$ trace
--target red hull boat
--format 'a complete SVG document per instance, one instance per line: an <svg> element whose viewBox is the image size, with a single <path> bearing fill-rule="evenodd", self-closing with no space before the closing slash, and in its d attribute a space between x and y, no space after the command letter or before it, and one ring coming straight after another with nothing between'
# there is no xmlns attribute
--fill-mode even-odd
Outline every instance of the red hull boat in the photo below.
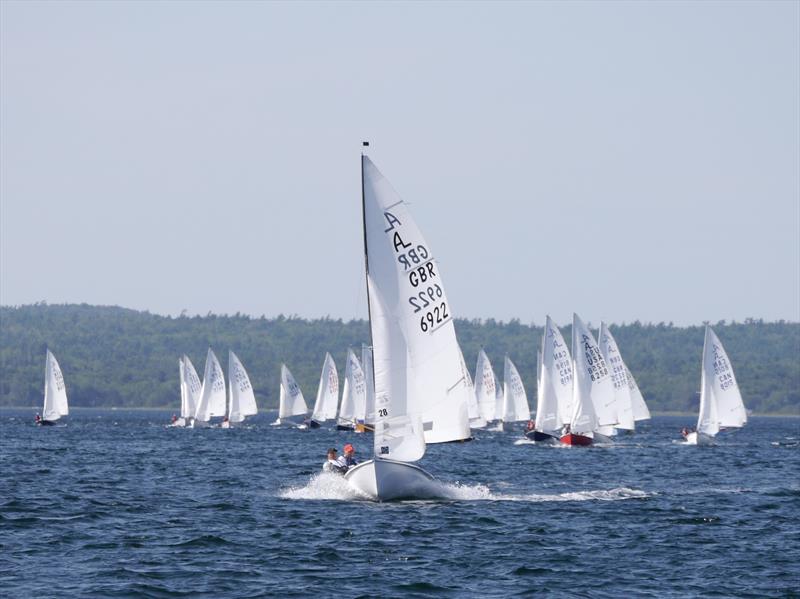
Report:
<svg viewBox="0 0 800 599"><path fill-rule="evenodd" d="M592 438L572 433L564 434L560 439L561 443L569 445L580 446L588 446L592 444Z"/></svg>

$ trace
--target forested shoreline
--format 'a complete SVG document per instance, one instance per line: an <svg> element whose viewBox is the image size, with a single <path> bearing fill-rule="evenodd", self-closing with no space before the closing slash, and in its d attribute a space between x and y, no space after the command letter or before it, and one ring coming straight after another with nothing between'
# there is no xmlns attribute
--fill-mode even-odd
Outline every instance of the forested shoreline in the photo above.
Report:
<svg viewBox="0 0 800 599"><path fill-rule="evenodd" d="M49 347L56 355L63 371L72 407L154 407L175 408L179 406L178 357L186 352L201 374L208 346L214 348L225 368L228 348L234 350L248 370L261 409L277 408L280 364L285 361L298 381L310 406L313 402L325 353L331 352L342 378L347 347L359 348L370 340L368 326L365 320L303 319L296 317L257 318L243 315L163 316L118 307L38 304L18 307L0 307L0 406L39 406L42 400L45 349ZM748 320L742 323L711 323L730 356L746 406L755 413L800 413L800 323ZM704 326L676 327L668 323L646 324L636 322L610 326L624 357L652 411L694 412L696 408ZM456 319L455 326L468 366L473 370L479 348L483 346L501 379L503 355L508 354L517 366L525 384L532 409L535 405L536 350L540 345L542 326L510 321ZM571 328L565 322L562 331L568 340ZM595 331L600 322L590 324Z"/></svg>

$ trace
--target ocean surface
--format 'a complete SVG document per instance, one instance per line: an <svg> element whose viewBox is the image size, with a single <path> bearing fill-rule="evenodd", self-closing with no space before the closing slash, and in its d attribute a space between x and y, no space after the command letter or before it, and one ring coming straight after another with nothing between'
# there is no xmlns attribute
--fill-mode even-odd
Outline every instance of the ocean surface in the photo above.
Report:
<svg viewBox="0 0 800 599"><path fill-rule="evenodd" d="M473 442L430 446L420 464L442 480L442 499L377 504L359 499L339 476L319 473L326 447L354 443L362 459L370 453L371 436L330 430L304 431L269 426L275 414L260 415L240 429L166 429L170 412L74 410L63 427L34 427L32 410L0 410L0 597L508 597L525 596L632 597L800 597L800 419L753 418L743 430L721 434L715 447L690 447L679 443L679 427L693 424L693 418L658 417L612 446L585 448L535 446L520 440L521 432L476 432Z"/></svg>

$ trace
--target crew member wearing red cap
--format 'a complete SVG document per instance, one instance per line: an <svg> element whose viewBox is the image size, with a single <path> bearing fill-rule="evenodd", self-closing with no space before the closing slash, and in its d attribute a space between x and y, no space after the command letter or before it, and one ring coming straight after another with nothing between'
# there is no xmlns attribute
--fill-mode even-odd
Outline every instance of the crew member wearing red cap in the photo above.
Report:
<svg viewBox="0 0 800 599"><path fill-rule="evenodd" d="M343 452L344 450L344 459L346 464L349 468L354 466L358 463L355 457L355 449L353 445L348 443L349 444L344 445Z"/></svg>

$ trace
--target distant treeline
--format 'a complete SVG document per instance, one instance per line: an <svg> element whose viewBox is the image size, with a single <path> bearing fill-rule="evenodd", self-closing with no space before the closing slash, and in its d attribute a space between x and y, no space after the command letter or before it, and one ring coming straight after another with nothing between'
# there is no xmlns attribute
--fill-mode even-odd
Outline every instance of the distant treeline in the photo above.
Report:
<svg viewBox="0 0 800 599"><path fill-rule="evenodd" d="M166 317L117 307L38 304L18 307L0 307L0 406L39 406L42 402L45 350L48 346L61 362L71 406L104 407L179 407L178 357L185 352L192 359L201 377L207 348L211 345L226 370L228 348L237 353L250 375L261 409L278 407L280 362L288 364L302 389L309 406L313 405L325 351L332 353L342 378L347 347L358 348L369 339L368 324L362 320L341 321L330 318L307 320L295 317L255 318L238 314L231 316ZM749 321L742 323L715 323L714 328L729 354L747 407L757 413L800 413L800 323ZM636 323L610 326L624 357L652 411L696 411L704 327L675 327L671 323L647 324ZM532 410L535 406L536 351L540 344L542 328L513 320L507 323L490 320L456 320L456 330L468 365L473 370L479 348L483 346L502 380L502 357L507 353L516 364L525 383ZM568 341L571 327L565 322L562 331Z"/></svg>

